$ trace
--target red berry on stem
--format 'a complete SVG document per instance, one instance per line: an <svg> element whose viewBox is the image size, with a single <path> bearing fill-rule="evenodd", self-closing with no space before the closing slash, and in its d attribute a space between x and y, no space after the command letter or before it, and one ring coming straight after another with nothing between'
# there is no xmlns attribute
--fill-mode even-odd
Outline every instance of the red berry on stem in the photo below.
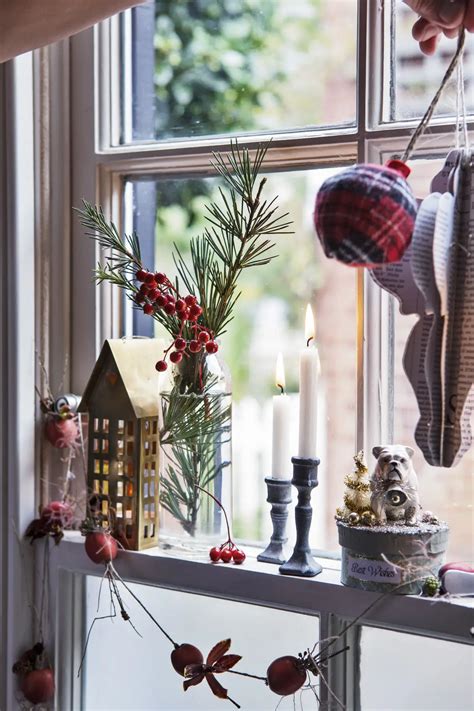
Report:
<svg viewBox="0 0 474 711"><path fill-rule="evenodd" d="M91 560L96 563L108 563L116 558L118 550L117 542L110 533L99 531L95 531L87 534L85 540L85 547L86 553Z"/></svg>
<svg viewBox="0 0 474 711"><path fill-rule="evenodd" d="M202 664L204 660L203 656L199 649L193 645L187 643L183 643L174 649L171 654L171 663L176 672L183 676L184 676L184 671L187 666L194 664Z"/></svg>
<svg viewBox="0 0 474 711"><path fill-rule="evenodd" d="M156 288L152 288L154 289L150 289L148 293L148 298L152 301L156 301L157 297L160 295L160 291Z"/></svg>
<svg viewBox="0 0 474 711"><path fill-rule="evenodd" d="M21 682L21 690L26 699L33 704L44 704L51 700L54 696L55 687L54 682L54 673L52 669L33 670L26 673Z"/></svg>
<svg viewBox="0 0 474 711"><path fill-rule="evenodd" d="M306 680L306 673L305 669L301 667L299 660L293 656L283 656L273 661L267 669L267 679L269 688L275 693L284 696L293 694L301 688Z"/></svg>
<svg viewBox="0 0 474 711"><path fill-rule="evenodd" d="M217 562L220 560L221 556L221 549L218 547L214 547L210 549L209 554L210 558L213 562Z"/></svg>
<svg viewBox="0 0 474 711"><path fill-rule="evenodd" d="M176 349L176 350L181 351L185 350L186 346L186 340L180 337L179 337L175 340L174 345Z"/></svg>
<svg viewBox="0 0 474 711"><path fill-rule="evenodd" d="M208 341L205 346L207 353L211 354L215 354L218 350L218 344L214 341Z"/></svg>
<svg viewBox="0 0 474 711"><path fill-rule="evenodd" d="M202 313L202 309L199 305L194 305L189 307L189 318L192 319L197 319Z"/></svg>
<svg viewBox="0 0 474 711"><path fill-rule="evenodd" d="M181 352L177 351L172 351L169 357L171 362L176 364L180 362L182 360L183 356Z"/></svg>
<svg viewBox="0 0 474 711"><path fill-rule="evenodd" d="M163 284L166 280L166 275L162 273L158 272L157 271L154 275L154 280L155 280L157 284Z"/></svg>
<svg viewBox="0 0 474 711"><path fill-rule="evenodd" d="M246 557L245 553L241 550L240 549L236 549L232 551L232 555L234 563L237 564L241 564L245 561Z"/></svg>
<svg viewBox="0 0 474 711"><path fill-rule="evenodd" d="M147 303L143 306L143 311L146 315L150 315L154 313L154 308L151 304Z"/></svg>
<svg viewBox="0 0 474 711"><path fill-rule="evenodd" d="M160 293L156 298L155 303L159 308L163 308L168 302L167 298L164 294Z"/></svg>
<svg viewBox="0 0 474 711"><path fill-rule="evenodd" d="M143 303L145 300L145 295L140 292L137 292L135 295L134 299L137 304L143 304Z"/></svg>
<svg viewBox="0 0 474 711"><path fill-rule="evenodd" d="M180 298L179 297L176 301L175 305L177 313L182 313L186 308L186 304L184 300Z"/></svg>
<svg viewBox="0 0 474 711"><path fill-rule="evenodd" d="M198 336L198 340L202 343L205 344L210 341L210 336L208 332L206 331L201 331Z"/></svg>
<svg viewBox="0 0 474 711"><path fill-rule="evenodd" d="M225 563L229 563L232 559L232 552L229 548L225 548L221 550L221 552L220 559Z"/></svg>
<svg viewBox="0 0 474 711"><path fill-rule="evenodd" d="M155 367L158 372L163 372L167 370L167 363L163 360L161 360L156 363Z"/></svg>
<svg viewBox="0 0 474 711"><path fill-rule="evenodd" d="M173 315L175 312L176 311L174 303L170 302L167 302L163 307L165 312L169 315Z"/></svg>
<svg viewBox="0 0 474 711"><path fill-rule="evenodd" d="M146 277L146 273L143 269L139 269L136 273L136 279L141 282L143 282Z"/></svg>
<svg viewBox="0 0 474 711"><path fill-rule="evenodd" d="M196 353L200 352L202 348L202 344L199 341L195 340L191 340L189 344L189 349L192 353Z"/></svg>
<svg viewBox="0 0 474 711"><path fill-rule="evenodd" d="M184 300L185 300L185 302L188 306L192 306L196 304L197 302L197 298L193 295L187 295Z"/></svg>
<svg viewBox="0 0 474 711"><path fill-rule="evenodd" d="M148 285L155 284L155 278L153 273L147 272L145 276L145 281Z"/></svg>

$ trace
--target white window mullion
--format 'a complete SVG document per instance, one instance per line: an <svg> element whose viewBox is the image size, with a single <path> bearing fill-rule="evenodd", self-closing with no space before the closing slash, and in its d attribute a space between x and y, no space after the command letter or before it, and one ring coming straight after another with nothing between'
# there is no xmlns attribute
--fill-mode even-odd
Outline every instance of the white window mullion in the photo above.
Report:
<svg viewBox="0 0 474 711"><path fill-rule="evenodd" d="M35 326L34 296L35 292L34 252L35 248L33 73L32 55L28 53L0 67L0 85L3 89L0 101L0 151L5 157L2 191L5 200L2 206L0 265L4 289L0 313L1 370L0 375L2 402L0 413L0 443L2 491L1 552L2 628L0 637L3 679L0 685L0 707L7 709L16 708L16 678L11 672L11 666L17 658L32 642L33 620L30 607L33 588L31 548L22 543L23 557L17 537L22 534L35 512L35 461L34 446L35 424L35 352L34 348Z"/></svg>

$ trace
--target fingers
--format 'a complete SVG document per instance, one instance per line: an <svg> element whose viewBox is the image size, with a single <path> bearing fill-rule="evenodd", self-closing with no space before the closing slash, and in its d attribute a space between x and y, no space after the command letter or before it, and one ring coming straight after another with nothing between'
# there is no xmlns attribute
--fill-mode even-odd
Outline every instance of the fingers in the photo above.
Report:
<svg viewBox="0 0 474 711"><path fill-rule="evenodd" d="M462 25L465 15L467 5L473 5L472 11L473 15L472 21L474 22L474 0L404 0L407 5L415 12L430 22L444 29L451 29Z"/></svg>
<svg viewBox="0 0 474 711"><path fill-rule="evenodd" d="M436 50L440 38L442 34L451 39L456 38L463 24L448 27L434 20L427 17L425 12L425 16L419 18L414 24L412 30L412 36L419 42L421 51L428 55L433 54ZM414 7L417 6L419 10L426 9L431 18L440 17L440 9L442 2L416 2L413 0L406 0L407 4ZM467 4L463 6L463 22L465 27L470 31L470 27L474 28L474 0L468 0Z"/></svg>
<svg viewBox="0 0 474 711"><path fill-rule="evenodd" d="M447 38L452 39L458 37L460 29L462 28L458 27L455 27L457 28L449 29L445 29L444 28L443 33Z"/></svg>
<svg viewBox="0 0 474 711"><path fill-rule="evenodd" d="M419 43L422 52L427 55L432 55L435 53L441 37L441 33L437 35Z"/></svg>
<svg viewBox="0 0 474 711"><path fill-rule="evenodd" d="M464 20L464 25L467 31L474 32L474 0L467 0L465 11Z"/></svg>
<svg viewBox="0 0 474 711"><path fill-rule="evenodd" d="M442 32L442 29L437 25L428 21L427 19L423 18L419 18L414 24L412 30L412 34L413 38L419 42L423 41L428 40L438 35Z"/></svg>

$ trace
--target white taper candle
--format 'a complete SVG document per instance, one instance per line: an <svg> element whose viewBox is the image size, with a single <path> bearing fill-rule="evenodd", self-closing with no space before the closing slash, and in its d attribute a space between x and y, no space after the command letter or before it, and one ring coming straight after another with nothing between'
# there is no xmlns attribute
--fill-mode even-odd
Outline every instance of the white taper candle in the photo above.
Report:
<svg viewBox="0 0 474 711"><path fill-rule="evenodd" d="M318 381L320 366L318 350L314 342L315 335L314 316L310 305L308 304L306 312L305 331L306 346L300 353L300 370L299 419L299 446L298 457L316 459L317 453L316 435L317 431L317 403Z"/></svg>
<svg viewBox="0 0 474 711"><path fill-rule="evenodd" d="M273 397L273 420L272 443L272 465L271 474L273 478L282 479L286 480L291 478L290 426L291 417L290 404L290 399L285 392L285 379L283 358L280 352L277 357L276 376L276 385L281 389L281 394Z"/></svg>

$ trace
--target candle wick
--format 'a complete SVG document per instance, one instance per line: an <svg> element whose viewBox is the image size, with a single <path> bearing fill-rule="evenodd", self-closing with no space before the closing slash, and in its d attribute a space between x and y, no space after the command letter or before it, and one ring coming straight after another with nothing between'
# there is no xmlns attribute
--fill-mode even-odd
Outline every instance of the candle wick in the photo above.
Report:
<svg viewBox="0 0 474 711"><path fill-rule="evenodd" d="M310 343L314 338L315 337L311 336L307 339L307 343L306 344L308 348L310 344Z"/></svg>
<svg viewBox="0 0 474 711"><path fill-rule="evenodd" d="M277 385L280 389L282 395L286 393L285 392L284 386L278 383Z"/></svg>

